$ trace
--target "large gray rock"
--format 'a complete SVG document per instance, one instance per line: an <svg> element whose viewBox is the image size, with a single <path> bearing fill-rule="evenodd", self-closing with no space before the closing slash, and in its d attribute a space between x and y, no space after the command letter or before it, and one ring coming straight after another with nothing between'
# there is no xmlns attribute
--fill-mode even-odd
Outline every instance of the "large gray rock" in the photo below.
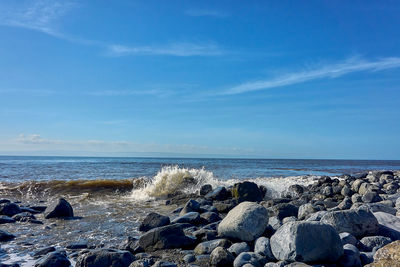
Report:
<svg viewBox="0 0 400 267"><path fill-rule="evenodd" d="M254 252L265 257L268 261L276 261L276 260L271 250L270 239L269 239L265 237L260 237L256 240L254 248Z"/></svg>
<svg viewBox="0 0 400 267"><path fill-rule="evenodd" d="M180 248L184 248L191 247L195 244L196 240L195 238L191 238L185 235L181 224L174 224L155 228L147 232L140 237L138 243L140 247L146 250L150 251L159 249Z"/></svg>
<svg viewBox="0 0 400 267"><path fill-rule="evenodd" d="M145 218L141 223L139 227L139 230L145 232L157 227L161 227L169 224L170 222L170 218L167 216L162 215L157 213L151 212L153 213L148 214Z"/></svg>
<svg viewBox="0 0 400 267"><path fill-rule="evenodd" d="M324 262L335 262L342 256L343 252L342 244L339 235L333 227L329 225L316 222L311 222L303 221L301 222L290 222L283 225L271 238L271 250L276 259L280 260L294 262L292 261L313 262L319 261Z"/></svg>
<svg viewBox="0 0 400 267"><path fill-rule="evenodd" d="M391 238L393 240L400 240L400 218L397 217L387 213L381 212L375 212L374 215L377 219L379 223L379 235Z"/></svg>
<svg viewBox="0 0 400 267"><path fill-rule="evenodd" d="M218 231L219 235L224 237L246 241L251 241L255 239L263 234L268 225L268 213L266 209L262 205L252 202L242 202L230 211L224 219L220 223L218 227Z"/></svg>
<svg viewBox="0 0 400 267"><path fill-rule="evenodd" d="M96 249L98 250L93 250L79 257L75 266L76 267L128 267L135 260L135 256L128 251L124 251L112 249Z"/></svg>
<svg viewBox="0 0 400 267"><path fill-rule="evenodd" d="M49 253L42 258L37 261L34 266L37 267L55 267L53 266L62 267L70 267L71 264L67 257L65 253L57 251Z"/></svg>
<svg viewBox="0 0 400 267"><path fill-rule="evenodd" d="M233 262L235 258L234 257L226 248L220 247L216 247L211 253L210 258L210 262L211 266L218 267L227 267L232 266Z"/></svg>
<svg viewBox="0 0 400 267"><path fill-rule="evenodd" d="M321 222L332 225L339 233L346 232L350 233L356 237L359 237L367 235L373 235L377 233L379 229L377 220L373 214L369 210L361 209L353 210L337 211L329 212L321 218Z"/></svg>
<svg viewBox="0 0 400 267"><path fill-rule="evenodd" d="M47 219L54 218L61 218L72 217L74 216L73 209L69 202L62 198L60 198L57 202L53 202L50 206L46 208L45 214L45 218Z"/></svg>

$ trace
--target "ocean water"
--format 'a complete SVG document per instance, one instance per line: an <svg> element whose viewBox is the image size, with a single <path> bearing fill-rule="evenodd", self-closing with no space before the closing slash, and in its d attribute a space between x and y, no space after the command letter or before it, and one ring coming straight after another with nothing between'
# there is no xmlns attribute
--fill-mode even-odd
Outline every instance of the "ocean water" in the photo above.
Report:
<svg viewBox="0 0 400 267"><path fill-rule="evenodd" d="M37 217L44 225L27 223L3 224L1 228L17 235L15 239L2 246L0 253L0 263L18 263L22 266L33 266L35 261L32 255L35 251L47 246L55 246L62 249L71 243L84 240L91 246L117 247L127 236L137 237L141 234L138 229L140 222L148 213L153 211L167 215L172 219L178 215L171 212L178 207L174 205L165 205L165 197L178 191L194 193L205 183L215 186L228 186L242 180L250 180L267 187L267 193L273 197L277 196L291 184L311 184L322 175L338 177L343 174L353 174L370 170L400 170L400 161L331 160L291 160L269 159L189 159L167 158L102 158L68 157L18 157L0 156L0 197L18 201L24 206L35 205L46 205L60 197L66 198L73 207L77 220L46 220L41 213ZM66 251L70 254L74 251Z"/></svg>

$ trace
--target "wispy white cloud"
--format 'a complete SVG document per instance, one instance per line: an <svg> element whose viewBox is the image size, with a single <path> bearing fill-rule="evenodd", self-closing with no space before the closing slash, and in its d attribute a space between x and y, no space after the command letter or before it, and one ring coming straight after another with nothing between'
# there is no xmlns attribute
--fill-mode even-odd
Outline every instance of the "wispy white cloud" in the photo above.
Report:
<svg viewBox="0 0 400 267"><path fill-rule="evenodd" d="M142 55L162 55L183 57L194 56L215 56L223 54L224 52L219 46L214 44L208 43L196 43L182 42L180 43L174 43L158 46L136 46L114 45L107 46L109 55L114 56Z"/></svg>
<svg viewBox="0 0 400 267"><path fill-rule="evenodd" d="M96 96L136 96L134 95L141 96L150 96L165 97L175 93L174 91L170 90L160 90L152 89L150 90L110 90L96 91L86 92L87 95Z"/></svg>
<svg viewBox="0 0 400 267"><path fill-rule="evenodd" d="M351 58L339 63L321 66L317 68L294 72L286 74L270 79L246 82L218 93L221 95L232 95L280 87L292 85L314 80L326 78L336 78L351 73L367 71L380 71L390 69L400 68L400 57L386 57L388 58L383 58L373 61L369 61L358 58Z"/></svg>
<svg viewBox="0 0 400 267"><path fill-rule="evenodd" d="M185 10L185 14L189 16L196 17L210 17L221 18L225 18L229 16L229 15L227 12L219 10L207 9L187 9L189 10Z"/></svg>

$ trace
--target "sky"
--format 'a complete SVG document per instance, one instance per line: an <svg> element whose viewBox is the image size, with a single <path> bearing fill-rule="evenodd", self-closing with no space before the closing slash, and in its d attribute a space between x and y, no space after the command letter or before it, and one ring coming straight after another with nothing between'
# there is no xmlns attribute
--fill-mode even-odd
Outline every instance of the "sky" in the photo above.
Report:
<svg viewBox="0 0 400 267"><path fill-rule="evenodd" d="M390 159L400 159L400 1L223 1L45 0L0 0L0 155L137 156L222 157L266 158Z"/></svg>

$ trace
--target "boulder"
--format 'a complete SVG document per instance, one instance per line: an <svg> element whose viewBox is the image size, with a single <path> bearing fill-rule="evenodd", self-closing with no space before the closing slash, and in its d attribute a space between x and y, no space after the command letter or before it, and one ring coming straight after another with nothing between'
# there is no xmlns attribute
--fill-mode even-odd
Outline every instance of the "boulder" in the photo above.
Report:
<svg viewBox="0 0 400 267"><path fill-rule="evenodd" d="M233 186L232 191L232 195L238 202L239 203L246 201L257 202L261 201L264 197L262 192L259 188L258 185L253 182L245 181L246 182L237 183Z"/></svg>
<svg viewBox="0 0 400 267"><path fill-rule="evenodd" d="M347 244L343 246L344 252L342 256L339 261L339 265L343 267L361 267L362 265L360 258L360 253L358 249L353 245L349 244Z"/></svg>
<svg viewBox="0 0 400 267"><path fill-rule="evenodd" d="M182 224L173 224L169 225L155 228L147 232L140 237L138 243L140 247L146 250L150 251L159 249L180 248L188 248L192 247L197 240L189 237L184 234Z"/></svg>
<svg viewBox="0 0 400 267"><path fill-rule="evenodd" d="M215 240L214 240L203 242L197 245L194 250L195 254L199 255L206 254L210 254L216 247L220 247L227 248L230 246L231 246L231 242L229 240L225 239L217 239Z"/></svg>
<svg viewBox="0 0 400 267"><path fill-rule="evenodd" d="M249 246L246 242L242 242L240 243L235 243L231 245L228 249L228 251L232 253L235 257L239 255L240 253L245 252L250 252L250 250L251 250Z"/></svg>
<svg viewBox="0 0 400 267"><path fill-rule="evenodd" d="M373 203L377 202L382 201L382 199L377 192L366 192L362 197L362 201L365 203Z"/></svg>
<svg viewBox="0 0 400 267"><path fill-rule="evenodd" d="M17 204L8 202L7 202L0 204L0 214L5 215L11 217L19 213L21 213L21 209L20 208Z"/></svg>
<svg viewBox="0 0 400 267"><path fill-rule="evenodd" d="M252 202L242 202L230 211L224 219L220 223L218 227L218 235L229 238L236 239L243 241L251 241L262 235L266 229L268 225L268 213L266 209L262 205Z"/></svg>
<svg viewBox="0 0 400 267"><path fill-rule="evenodd" d="M297 218L298 212L298 207L288 203L281 203L269 208L268 207L269 215L272 216L276 216L279 220L283 220L283 218L292 216L296 216Z"/></svg>
<svg viewBox="0 0 400 267"><path fill-rule="evenodd" d="M220 267L228 267L232 266L233 262L235 258L234 257L226 248L221 247L217 247L211 252L210 259L210 264L211 266Z"/></svg>
<svg viewBox="0 0 400 267"><path fill-rule="evenodd" d="M47 207L45 213L45 217L46 219L55 218L61 218L72 217L74 216L73 209L69 202L62 198L60 198L57 202L53 202L51 205Z"/></svg>
<svg viewBox="0 0 400 267"><path fill-rule="evenodd" d="M201 192L199 192L201 196L204 196L211 192L213 190L211 185L210 184L206 184L202 186L201 185L200 191Z"/></svg>
<svg viewBox="0 0 400 267"><path fill-rule="evenodd" d="M4 230L0 230L0 240L1 242L8 241L9 241L15 238L16 236Z"/></svg>
<svg viewBox="0 0 400 267"><path fill-rule="evenodd" d="M285 198L298 198L304 193L304 189L301 185L295 184L294 185L290 185L287 190L286 190L282 193L282 197Z"/></svg>
<svg viewBox="0 0 400 267"><path fill-rule="evenodd" d="M269 239L265 237L260 237L256 240L254 248L254 252L260 255L265 257L267 260L268 261L276 261L276 260L271 250L270 239Z"/></svg>
<svg viewBox="0 0 400 267"><path fill-rule="evenodd" d="M241 252L235 259L233 265L235 267L242 267L246 265L246 264L250 264L255 267L262 267L265 263L262 256L252 252Z"/></svg>
<svg viewBox="0 0 400 267"><path fill-rule="evenodd" d="M95 249L97 250L92 250L88 252L79 257L76 263L75 267L128 267L136 259L134 255L127 251L124 251L112 249Z"/></svg>
<svg viewBox="0 0 400 267"><path fill-rule="evenodd" d="M170 224L170 218L167 216L162 215L157 213L151 212L153 213L148 214L145 218L141 223L139 227L139 231L143 231L145 232L157 227L161 227Z"/></svg>
<svg viewBox="0 0 400 267"><path fill-rule="evenodd" d="M214 200L224 200L228 199L231 195L226 189L225 187L217 187L212 191L205 195L205 199L206 198Z"/></svg>
<svg viewBox="0 0 400 267"><path fill-rule="evenodd" d="M182 216L186 214L186 213L193 212L199 212L200 210L200 203L192 199L190 199L185 205L183 208L180 212L180 216Z"/></svg>
<svg viewBox="0 0 400 267"><path fill-rule="evenodd" d="M372 267L387 267L385 266L391 267L398 266L398 265L400 261L400 241L395 241L377 250L373 257L374 258L374 262L365 266Z"/></svg>
<svg viewBox="0 0 400 267"><path fill-rule="evenodd" d="M310 203L308 203L301 205L298 209L298 216L297 214L298 219L303 220L307 218L310 215L320 210L315 207L315 206Z"/></svg>
<svg viewBox="0 0 400 267"><path fill-rule="evenodd" d="M197 212L190 212L188 213L187 213L174 219L171 223L186 223L193 224L195 225L200 223L201 221L200 214Z"/></svg>
<svg viewBox="0 0 400 267"><path fill-rule="evenodd" d="M217 213L213 212L207 212L203 213L199 216L207 222L207 224L216 222L221 220L221 218Z"/></svg>
<svg viewBox="0 0 400 267"><path fill-rule="evenodd" d="M359 237L367 235L373 235L377 233L379 229L377 220L374 215L370 211L363 209L356 209L358 210L353 210L337 211L329 212L321 218L321 222L332 225L339 233L347 232L350 233L356 237Z"/></svg>
<svg viewBox="0 0 400 267"><path fill-rule="evenodd" d="M376 249L376 250L392 242L390 238L382 236L367 236L369 237L365 237L360 240L360 247L363 251L370 252Z"/></svg>
<svg viewBox="0 0 400 267"><path fill-rule="evenodd" d="M400 218L397 217L387 213L381 212L375 212L374 215L378 221L379 225L379 231L378 233L379 235L391 238L391 240L400 240Z"/></svg>
<svg viewBox="0 0 400 267"><path fill-rule="evenodd" d="M271 250L276 259L291 262L295 261L310 262L335 262L343 255L343 249L341 240L339 235L333 227L329 225L315 222L300 221L302 222L290 222L283 225L271 238Z"/></svg>
<svg viewBox="0 0 400 267"><path fill-rule="evenodd" d="M66 255L65 252L54 251L49 253L42 258L37 261L34 266L37 267L55 267L53 266L62 267L68 267L72 266Z"/></svg>

